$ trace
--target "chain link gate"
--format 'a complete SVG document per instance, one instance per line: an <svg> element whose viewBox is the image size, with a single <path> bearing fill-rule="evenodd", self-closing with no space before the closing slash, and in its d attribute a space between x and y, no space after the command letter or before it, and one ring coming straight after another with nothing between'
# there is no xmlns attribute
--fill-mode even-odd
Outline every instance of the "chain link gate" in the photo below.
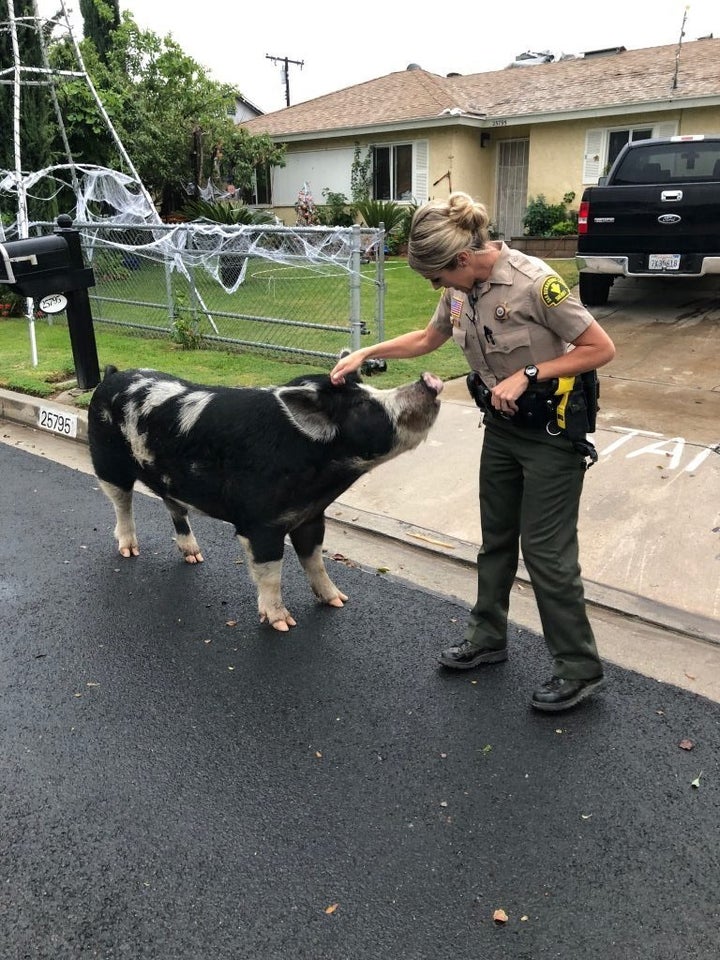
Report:
<svg viewBox="0 0 720 960"><path fill-rule="evenodd" d="M87 264L94 270L95 284L89 291L94 323L113 325L144 336L169 337L186 346L217 345L229 349L249 349L284 356L304 357L333 362L344 348L357 349L365 336L376 342L384 339L384 229L267 226L263 225L224 225L202 222L160 225L76 222ZM34 224L37 234L52 233L54 223Z"/></svg>

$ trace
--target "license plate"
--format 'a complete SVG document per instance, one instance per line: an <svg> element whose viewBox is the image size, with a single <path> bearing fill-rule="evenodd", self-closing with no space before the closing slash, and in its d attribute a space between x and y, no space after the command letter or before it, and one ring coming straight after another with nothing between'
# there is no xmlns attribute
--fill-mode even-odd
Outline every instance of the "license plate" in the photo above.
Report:
<svg viewBox="0 0 720 960"><path fill-rule="evenodd" d="M38 426L43 429L72 438L77 438L77 416L44 407L40 407L38 414Z"/></svg>
<svg viewBox="0 0 720 960"><path fill-rule="evenodd" d="M649 255L648 269L653 270L678 270L680 266L680 260L681 258L679 254L659 254L657 255Z"/></svg>

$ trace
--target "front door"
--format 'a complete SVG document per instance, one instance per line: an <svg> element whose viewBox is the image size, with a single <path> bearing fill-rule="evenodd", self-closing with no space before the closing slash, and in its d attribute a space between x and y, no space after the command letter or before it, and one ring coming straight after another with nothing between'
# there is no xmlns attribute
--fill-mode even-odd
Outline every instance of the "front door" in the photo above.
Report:
<svg viewBox="0 0 720 960"><path fill-rule="evenodd" d="M508 241L514 236L522 236L524 229L522 220L527 206L529 139L498 141L498 161L496 207L496 226L499 237Z"/></svg>

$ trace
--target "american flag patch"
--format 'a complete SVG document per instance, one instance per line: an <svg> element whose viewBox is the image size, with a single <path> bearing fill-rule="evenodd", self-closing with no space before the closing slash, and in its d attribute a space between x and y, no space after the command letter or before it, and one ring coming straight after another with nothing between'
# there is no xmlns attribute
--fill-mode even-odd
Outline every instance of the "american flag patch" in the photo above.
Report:
<svg viewBox="0 0 720 960"><path fill-rule="evenodd" d="M464 304L463 298L453 296L451 299L450 318L453 325L457 325L461 317Z"/></svg>

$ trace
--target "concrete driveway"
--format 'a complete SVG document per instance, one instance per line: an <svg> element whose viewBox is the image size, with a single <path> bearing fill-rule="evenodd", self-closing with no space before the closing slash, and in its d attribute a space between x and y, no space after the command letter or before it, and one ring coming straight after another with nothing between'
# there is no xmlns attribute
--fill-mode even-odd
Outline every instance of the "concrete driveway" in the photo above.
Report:
<svg viewBox="0 0 720 960"><path fill-rule="evenodd" d="M669 437L678 436L702 443L713 444L720 442L720 277L689 281L666 279L653 280L621 278L613 285L607 306L592 309L593 314L613 339L617 348L616 358L603 371L602 413L604 425L643 428Z"/></svg>

